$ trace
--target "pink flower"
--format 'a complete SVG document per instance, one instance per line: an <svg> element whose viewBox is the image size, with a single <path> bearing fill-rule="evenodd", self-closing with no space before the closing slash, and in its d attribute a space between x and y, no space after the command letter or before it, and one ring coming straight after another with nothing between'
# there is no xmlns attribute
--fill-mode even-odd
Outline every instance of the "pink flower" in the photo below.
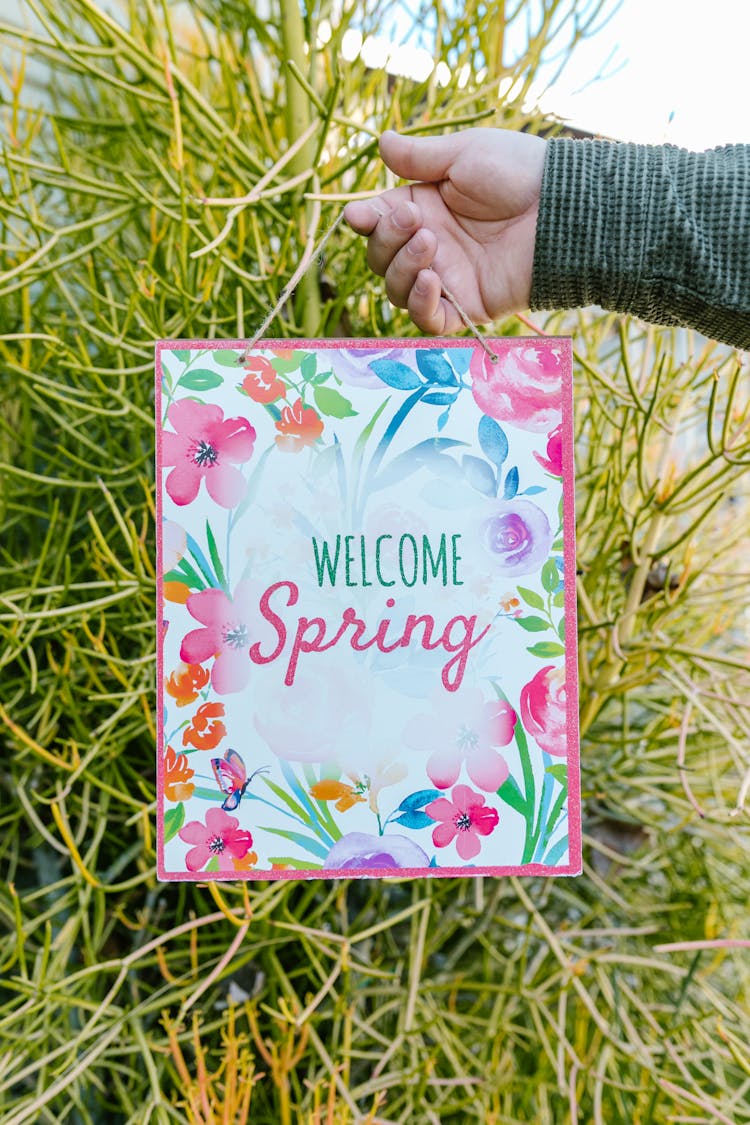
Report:
<svg viewBox="0 0 750 1125"><path fill-rule="evenodd" d="M562 356L553 342L530 341L527 347L510 350L500 349L498 360L494 363L483 349L476 349L471 359L470 370L473 381L472 389L475 400L484 413L498 420L511 422L520 428L535 432L547 431L560 422L562 403L561 377L562 371Z"/></svg>
<svg viewBox="0 0 750 1125"><path fill-rule="evenodd" d="M242 582L237 585L232 599L221 589L211 588L191 594L185 603L191 616L203 626L186 634L181 644L180 659L189 664L201 664L214 657L211 675L212 688L220 695L242 691L250 679L251 667L248 650L253 639L250 626L259 614L257 599L252 596L254 588L250 583Z"/></svg>
<svg viewBox="0 0 750 1125"><path fill-rule="evenodd" d="M534 452L534 456L541 467L551 474L559 477L562 476L562 425L558 425L555 429L548 434L546 454L546 458L542 457L539 453Z"/></svg>
<svg viewBox="0 0 750 1125"><path fill-rule="evenodd" d="M179 831L180 840L195 845L185 855L185 863L188 870L194 872L201 870L213 856L217 858L220 871L235 870L234 860L242 860L247 854L253 842L251 832L239 828L239 820L228 814L219 807L207 810L205 825L199 821L188 822Z"/></svg>
<svg viewBox="0 0 750 1125"><path fill-rule="evenodd" d="M417 714L408 724L403 736L407 745L413 749L432 752L426 768L431 781L439 789L449 788L457 781L463 763L473 783L485 791L496 791L508 777L509 770L505 761L495 748L508 745L512 741L517 717L512 707L503 700L487 701L481 689L470 688L454 693L441 692L433 697L430 714Z"/></svg>
<svg viewBox="0 0 750 1125"><path fill-rule="evenodd" d="M264 706L256 711L254 722L257 731L279 759L301 762L347 761L347 769L371 773L374 765L370 753L367 735L372 725L372 694L365 679L343 665L330 665L323 669L300 665L292 691L284 684L280 676L275 686L270 687L264 697Z"/></svg>
<svg viewBox="0 0 750 1125"><path fill-rule="evenodd" d="M477 856L481 847L479 836L488 836L495 828L500 820L495 808L485 807L485 796L475 792L465 785L458 785L453 789L450 801L445 797L439 798L426 806L425 811L430 818L441 823L436 826L432 834L433 843L437 847L446 847L456 838L456 849L460 858L467 861Z"/></svg>
<svg viewBox="0 0 750 1125"><path fill-rule="evenodd" d="M167 419L176 432L163 431L162 440L163 462L165 466L175 466L166 478L166 489L173 502L182 506L190 503L198 496L201 480L205 479L208 493L215 502L226 508L236 507L246 491L246 482L236 465L247 461L252 455L257 432L246 418L239 417L225 420L221 407L189 399L182 399L171 403L167 413Z"/></svg>
<svg viewBox="0 0 750 1125"><path fill-rule="evenodd" d="M553 540L553 533L546 515L542 509L529 500L519 498L509 501L495 501L489 503L489 515L481 521L479 531L481 544L490 557L494 573L510 577L517 577L537 572L546 560Z"/></svg>
<svg viewBox="0 0 750 1125"><path fill-rule="evenodd" d="M567 716L565 675L563 669L550 665L541 669L522 689L520 699L520 706L523 723L526 730L536 741L543 751L555 756L565 756L567 749Z"/></svg>

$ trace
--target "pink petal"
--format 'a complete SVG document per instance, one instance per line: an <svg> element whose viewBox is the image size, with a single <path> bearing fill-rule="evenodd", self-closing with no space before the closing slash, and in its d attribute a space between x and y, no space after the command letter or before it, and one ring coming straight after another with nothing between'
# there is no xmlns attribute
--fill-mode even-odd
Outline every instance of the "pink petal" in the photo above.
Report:
<svg viewBox="0 0 750 1125"><path fill-rule="evenodd" d="M487 807L479 809L472 813L472 828L482 835L489 835L495 828L499 822L499 816L497 812L494 808Z"/></svg>
<svg viewBox="0 0 750 1125"><path fill-rule="evenodd" d="M200 591L190 595L187 600L187 608L192 617L202 624L210 627L221 628L227 621L232 619L232 603L225 593L221 589L212 588Z"/></svg>
<svg viewBox="0 0 750 1125"><path fill-rule="evenodd" d="M413 749L420 751L433 751L438 746L444 745L447 740L447 733L445 723L433 715L421 714L411 718L405 727L403 737L407 745Z"/></svg>
<svg viewBox="0 0 750 1125"><path fill-rule="evenodd" d="M512 707L504 701L487 702L483 707L483 713L480 726L481 740L485 745L498 746L506 746L513 740L517 718L516 713Z"/></svg>
<svg viewBox="0 0 750 1125"><path fill-rule="evenodd" d="M502 756L492 749L480 749L468 754L466 760L467 771L473 783L481 789L494 792L504 783L509 774L508 766Z"/></svg>
<svg viewBox="0 0 750 1125"><path fill-rule="evenodd" d="M208 493L215 502L228 509L236 506L244 496L247 489L247 483L241 472L233 466L228 464L216 464L206 471L205 478Z"/></svg>
<svg viewBox="0 0 750 1125"><path fill-rule="evenodd" d="M455 787L451 794L453 802L458 811L468 811L477 804L481 805L484 804L484 797L476 793L469 787L462 784Z"/></svg>
<svg viewBox="0 0 750 1125"><path fill-rule="evenodd" d="M221 650L222 638L220 630L216 628L200 628L187 633L182 641L180 649L180 659L186 664L201 664L215 656Z"/></svg>
<svg viewBox="0 0 750 1125"><path fill-rule="evenodd" d="M191 461L184 461L177 464L168 475L165 482L166 491L175 504L182 506L189 504L194 501L199 491L201 475L199 471Z"/></svg>
<svg viewBox="0 0 750 1125"><path fill-rule="evenodd" d="M174 430L190 439L195 439L204 434L206 428L221 422L223 418L223 410L218 406L197 401L189 398L173 401L168 410L167 419Z"/></svg>
<svg viewBox="0 0 750 1125"><path fill-rule="evenodd" d="M432 834L433 843L438 847L443 847L448 846L457 834L457 830L455 826L452 822L445 822L435 827Z"/></svg>
<svg viewBox="0 0 750 1125"><path fill-rule="evenodd" d="M213 835L223 835L227 832L230 832L238 827L239 822L237 818L231 816L225 811L219 807L211 807L206 814L206 823L207 827Z"/></svg>
<svg viewBox="0 0 750 1125"><path fill-rule="evenodd" d="M461 764L461 756L449 750L443 750L433 754L428 761L426 771L430 779L437 788L444 789L451 787L459 776Z"/></svg>
<svg viewBox="0 0 750 1125"><path fill-rule="evenodd" d="M186 855L185 860L186 866L189 871L197 871L202 869L210 858L212 853L207 845L200 845L189 850Z"/></svg>
<svg viewBox="0 0 750 1125"><path fill-rule="evenodd" d="M459 856L464 860L470 860L479 854L481 847L479 839L475 832L471 830L468 830L458 833L458 838L456 844L456 848Z"/></svg>
<svg viewBox="0 0 750 1125"><path fill-rule="evenodd" d="M179 831L179 837L186 843L200 844L205 842L209 838L210 834L204 824L196 820L186 823Z"/></svg>
<svg viewBox="0 0 750 1125"><path fill-rule="evenodd" d="M216 427L212 427L207 437L220 452L220 457L235 463L243 463L251 457L254 447L257 432L247 419L240 417L226 420Z"/></svg>
<svg viewBox="0 0 750 1125"><path fill-rule="evenodd" d="M161 446L162 462L164 466L176 465L187 457L190 444L189 439L182 435L177 434L170 431L162 431L162 442Z"/></svg>
<svg viewBox="0 0 750 1125"><path fill-rule="evenodd" d="M251 670L251 664L247 648L234 649L226 647L217 656L213 666L211 680L214 690L219 694L230 694L242 691L246 686L250 678Z"/></svg>
<svg viewBox="0 0 750 1125"><path fill-rule="evenodd" d="M435 820L446 821L451 821L456 814L456 810L453 804L446 798L439 798L425 806L425 811L429 817Z"/></svg>

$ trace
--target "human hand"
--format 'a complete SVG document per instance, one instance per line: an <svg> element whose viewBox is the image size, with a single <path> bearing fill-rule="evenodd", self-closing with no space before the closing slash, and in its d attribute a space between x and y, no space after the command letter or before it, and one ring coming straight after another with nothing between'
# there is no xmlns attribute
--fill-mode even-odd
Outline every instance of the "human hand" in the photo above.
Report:
<svg viewBox="0 0 750 1125"><path fill-rule="evenodd" d="M356 232L368 236L368 263L374 272L385 277L388 297L395 306L407 308L412 321L425 332L448 335L465 326L455 308L441 293L443 286L457 298L469 318L483 324L501 315L529 307L537 214L547 142L531 134L479 127L439 137L406 137L390 131L380 137L380 152L385 164L399 176L417 182L385 192L371 201L354 201L345 206L345 219Z"/></svg>

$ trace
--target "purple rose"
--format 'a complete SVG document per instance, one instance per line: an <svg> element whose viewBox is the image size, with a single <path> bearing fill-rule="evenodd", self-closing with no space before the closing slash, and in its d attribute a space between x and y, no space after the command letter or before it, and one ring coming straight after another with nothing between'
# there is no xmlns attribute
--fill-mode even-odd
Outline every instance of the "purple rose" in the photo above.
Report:
<svg viewBox="0 0 750 1125"><path fill-rule="evenodd" d="M510 501L496 501L490 515L480 523L480 536L483 547L490 554L496 572L509 577L523 576L538 571L548 557L553 535L546 514L535 504L523 498Z"/></svg>
<svg viewBox="0 0 750 1125"><path fill-rule="evenodd" d="M338 357L334 367L336 375L342 382L351 386L367 390L382 390L384 385L382 381L369 366L373 361L381 359L400 358L400 349L387 349L380 351L374 351L367 349L343 349L338 352Z"/></svg>
<svg viewBox="0 0 750 1125"><path fill-rule="evenodd" d="M324 869L331 870L402 869L424 868L429 866L429 859L425 852L416 843L404 836L393 834L377 836L359 832L351 832L342 837L333 845L325 860Z"/></svg>

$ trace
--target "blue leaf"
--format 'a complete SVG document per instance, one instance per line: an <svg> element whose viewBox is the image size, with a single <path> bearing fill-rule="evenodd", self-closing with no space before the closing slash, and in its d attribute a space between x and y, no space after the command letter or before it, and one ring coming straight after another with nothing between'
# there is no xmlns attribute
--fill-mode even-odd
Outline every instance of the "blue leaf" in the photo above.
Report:
<svg viewBox="0 0 750 1125"><path fill-rule="evenodd" d="M422 808L427 804L441 796L441 791L434 789L417 791L404 798L398 807L399 810L413 811Z"/></svg>
<svg viewBox="0 0 750 1125"><path fill-rule="evenodd" d="M483 452L492 463L500 467L507 458L509 447L507 438L503 430L495 420L484 414L479 422L478 431L479 442Z"/></svg>
<svg viewBox="0 0 750 1125"><path fill-rule="evenodd" d="M496 485L495 474L487 463L479 458L469 455L465 455L462 459L462 467L467 480L471 486L484 495L494 497L496 493Z"/></svg>
<svg viewBox="0 0 750 1125"><path fill-rule="evenodd" d="M533 495L541 493L547 490L544 486L533 485L527 488L518 494L521 495Z"/></svg>
<svg viewBox="0 0 750 1125"><path fill-rule="evenodd" d="M461 375L466 374L469 369L473 352L473 347L457 347L450 350L451 361L456 372Z"/></svg>
<svg viewBox="0 0 750 1125"><path fill-rule="evenodd" d="M445 386L457 386L458 381L453 368L445 357L444 352L434 349L416 349L416 363L421 373L429 383L435 383Z"/></svg>
<svg viewBox="0 0 750 1125"><path fill-rule="evenodd" d="M452 405L456 398L456 393L440 392L431 392L423 396L422 401L425 403L435 405Z"/></svg>
<svg viewBox="0 0 750 1125"><path fill-rule="evenodd" d="M392 818L392 823L396 823L410 829L419 829L432 826L436 823L425 813L418 811L412 812L405 812L399 816Z"/></svg>
<svg viewBox="0 0 750 1125"><path fill-rule="evenodd" d="M509 500L514 498L518 492L519 478L518 467L512 467L509 471L505 479L504 495L504 499Z"/></svg>
<svg viewBox="0 0 750 1125"><path fill-rule="evenodd" d="M373 360L369 366L381 380L389 386L401 390L407 390L419 388L422 384L417 372L401 362L387 359Z"/></svg>
<svg viewBox="0 0 750 1125"><path fill-rule="evenodd" d="M450 413L450 406L438 417L437 427L438 431L442 431L447 423L449 419Z"/></svg>

